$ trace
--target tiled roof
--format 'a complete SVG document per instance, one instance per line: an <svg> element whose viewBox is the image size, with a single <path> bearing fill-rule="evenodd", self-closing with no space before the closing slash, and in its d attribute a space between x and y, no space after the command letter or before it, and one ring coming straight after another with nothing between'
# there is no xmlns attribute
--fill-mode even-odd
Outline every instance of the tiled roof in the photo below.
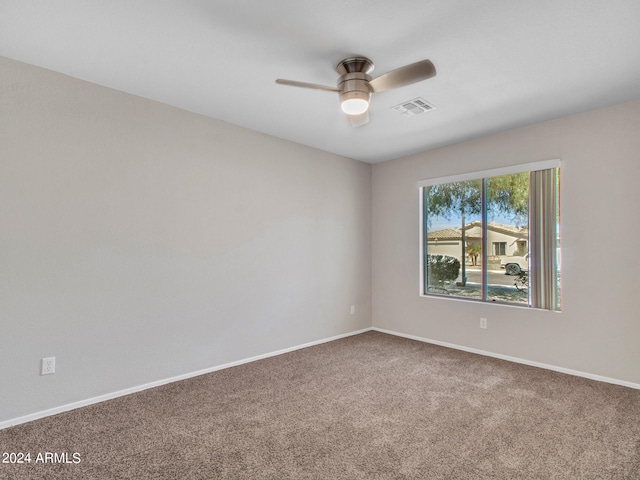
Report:
<svg viewBox="0 0 640 480"><path fill-rule="evenodd" d="M501 231L505 233L511 234L515 234L515 236L526 236L528 233L528 226L520 227L513 225L494 223L496 222L489 222L487 227L495 231ZM475 221L466 225L465 227L467 230L474 227L481 227L481 221Z"/></svg>
<svg viewBox="0 0 640 480"><path fill-rule="evenodd" d="M489 222L487 227L492 230L497 231L519 238L528 238L528 227L520 227ZM428 240L461 240L461 229L447 228L428 232ZM468 238L480 238L479 229L481 222L477 221L469 223L465 227Z"/></svg>
<svg viewBox="0 0 640 480"><path fill-rule="evenodd" d="M442 230L430 231L428 233L428 240L434 240L436 239L441 240L450 240L452 239L457 240L461 240L461 234L459 230L451 228L440 229Z"/></svg>

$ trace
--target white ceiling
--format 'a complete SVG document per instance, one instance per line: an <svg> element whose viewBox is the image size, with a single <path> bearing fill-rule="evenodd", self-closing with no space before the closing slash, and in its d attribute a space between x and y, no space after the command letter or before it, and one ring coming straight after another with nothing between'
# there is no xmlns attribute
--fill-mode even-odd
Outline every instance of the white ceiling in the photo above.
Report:
<svg viewBox="0 0 640 480"><path fill-rule="evenodd" d="M340 0L0 0L0 55L39 66L317 148L373 163L511 128L640 98L640 0ZM372 96L371 123L354 130L340 111L336 93L275 85L276 77L334 86L338 76L333 68L342 58L362 54L376 62L372 77L419 60L430 59L438 69L436 78ZM415 117L402 116L390 107L420 96L438 108Z"/></svg>

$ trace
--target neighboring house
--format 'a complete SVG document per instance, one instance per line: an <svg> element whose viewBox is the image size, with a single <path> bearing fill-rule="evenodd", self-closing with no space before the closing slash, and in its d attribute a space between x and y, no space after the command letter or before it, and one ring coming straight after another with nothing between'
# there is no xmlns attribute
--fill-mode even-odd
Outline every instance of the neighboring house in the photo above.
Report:
<svg viewBox="0 0 640 480"><path fill-rule="evenodd" d="M505 256L514 256L527 254L528 248L528 227L520 227L489 222L487 226L487 245L489 258L498 260ZM462 228L446 228L427 232L428 244L428 253L453 256L461 260L462 248ZM478 220L465 225L465 239L468 246L473 244L481 246L481 224ZM471 259L467 255L467 263L472 263Z"/></svg>

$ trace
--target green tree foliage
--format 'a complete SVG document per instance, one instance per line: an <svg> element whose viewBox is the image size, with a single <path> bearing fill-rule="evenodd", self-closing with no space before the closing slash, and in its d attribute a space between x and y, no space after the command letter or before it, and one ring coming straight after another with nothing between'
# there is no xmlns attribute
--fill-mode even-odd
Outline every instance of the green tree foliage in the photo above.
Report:
<svg viewBox="0 0 640 480"><path fill-rule="evenodd" d="M439 217L449 220L451 215L460 213L467 214L478 214L481 210L481 180L473 180L434 185L427 188L427 206L428 220L432 217Z"/></svg>
<svg viewBox="0 0 640 480"><path fill-rule="evenodd" d="M487 179L487 208L494 213L500 213L512 216L515 223L526 224L528 220L528 204L529 174L527 171L522 173L493 177Z"/></svg>
<svg viewBox="0 0 640 480"><path fill-rule="evenodd" d="M481 213L481 194L482 186L480 180L472 180L435 185L427 188L427 207L428 221L432 217L439 217L449 220L453 214L472 215ZM528 216L528 200L529 178L528 172L487 178L487 207L491 212L512 215L516 222L526 223Z"/></svg>

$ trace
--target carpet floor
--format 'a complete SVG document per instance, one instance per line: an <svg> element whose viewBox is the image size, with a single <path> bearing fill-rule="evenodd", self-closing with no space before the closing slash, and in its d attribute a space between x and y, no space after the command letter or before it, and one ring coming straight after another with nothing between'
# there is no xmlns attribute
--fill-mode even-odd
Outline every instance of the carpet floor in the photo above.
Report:
<svg viewBox="0 0 640 480"><path fill-rule="evenodd" d="M31 464L0 464L1 479L337 479L548 479L640 479L640 391L374 332L369 332L121 397L0 431L0 452L31 452Z"/></svg>

